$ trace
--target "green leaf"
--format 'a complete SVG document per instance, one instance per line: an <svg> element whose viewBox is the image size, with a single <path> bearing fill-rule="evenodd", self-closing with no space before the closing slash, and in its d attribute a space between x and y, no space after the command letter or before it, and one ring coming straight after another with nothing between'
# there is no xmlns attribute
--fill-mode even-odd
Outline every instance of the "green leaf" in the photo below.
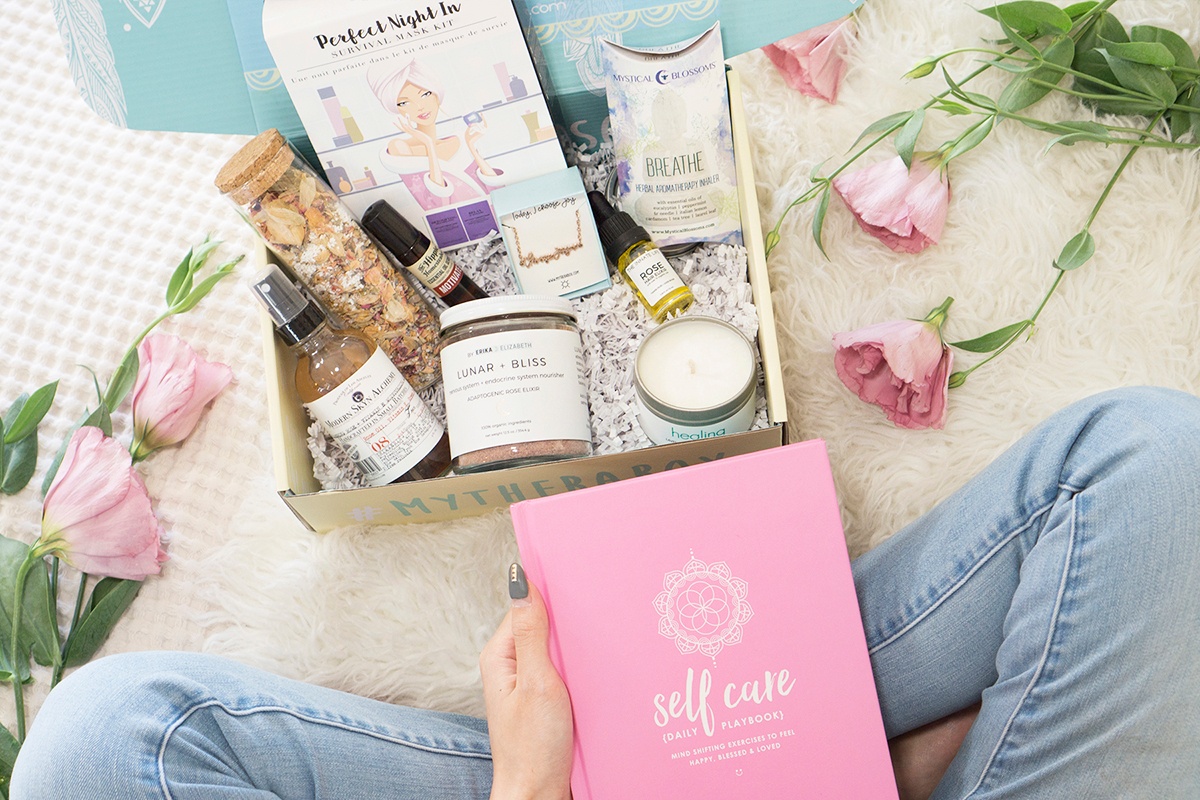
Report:
<svg viewBox="0 0 1200 800"><path fill-rule="evenodd" d="M1142 42L1159 44L1169 52L1175 61L1174 66L1192 70L1197 69L1198 65L1197 59L1186 40L1173 31L1149 25L1139 25L1131 27L1130 38L1133 42Z"/></svg>
<svg viewBox="0 0 1200 800"><path fill-rule="evenodd" d="M1072 18L1067 12L1048 2L1035 2L1031 0L1020 0L981 10L983 14L997 20L1003 26L1007 25L1014 29L1023 37L1035 39L1051 33L1066 33L1072 28Z"/></svg>
<svg viewBox="0 0 1200 800"><path fill-rule="evenodd" d="M943 76L948 86L950 87L953 94L966 102L981 108L991 111L997 110L996 102L991 98L985 95L965 91L953 80L948 71L943 68Z"/></svg>
<svg viewBox="0 0 1200 800"><path fill-rule="evenodd" d="M56 393L58 382L54 381L35 390L31 396L21 395L4 417L5 426L4 441L11 444L28 435L35 430L52 405Z"/></svg>
<svg viewBox="0 0 1200 800"><path fill-rule="evenodd" d="M66 667L80 666L90 660L103 644L133 600L142 586L140 581L105 577L97 583L91 594L75 630L71 635L69 652L65 654L64 663Z"/></svg>
<svg viewBox="0 0 1200 800"><path fill-rule="evenodd" d="M1054 263L1055 267L1064 272L1078 268L1091 259L1095 251L1095 242L1090 232L1085 229L1071 239L1065 246Z"/></svg>
<svg viewBox="0 0 1200 800"><path fill-rule="evenodd" d="M999 108L1008 112L1016 112L1029 106L1046 96L1051 90L1050 86L1042 85L1044 83L1055 85L1061 80L1064 69L1072 63L1074 58L1074 42L1069 36L1059 35L1053 38L1040 55L1046 63L1026 73L1019 75L1010 82L1001 93L997 101Z"/></svg>
<svg viewBox="0 0 1200 800"><path fill-rule="evenodd" d="M964 105L942 98L936 100L934 107L946 113L956 116L967 115L972 113L970 109Z"/></svg>
<svg viewBox="0 0 1200 800"><path fill-rule="evenodd" d="M1099 3L1092 0L1088 0L1085 2L1081 2L1069 5L1063 8L1063 12L1067 14L1073 22L1097 7Z"/></svg>
<svg viewBox="0 0 1200 800"><path fill-rule="evenodd" d="M1176 66L1176 60L1171 50L1163 44L1156 42L1140 42L1135 40L1130 42L1104 42L1104 50L1117 57L1130 62L1168 69Z"/></svg>
<svg viewBox="0 0 1200 800"><path fill-rule="evenodd" d="M59 657L57 623L52 617L49 579L45 561L39 558L33 563L26 576L21 608L21 627L19 643L14 659L11 636L16 583L19 570L30 552L30 547L21 542L0 536L0 655L0 667L25 678L29 676L29 656L31 651L36 662L43 665L55 664Z"/></svg>
<svg viewBox="0 0 1200 800"><path fill-rule="evenodd" d="M234 259L223 264L193 288L186 297L181 300L178 304L171 306L171 312L175 314L182 314L194 308L204 297L208 295L218 282L232 273L234 268L245 256L239 255Z"/></svg>
<svg viewBox="0 0 1200 800"><path fill-rule="evenodd" d="M1030 320L1022 320L977 338L958 342L951 342L950 346L973 353L988 353L999 349L1014 339L1033 324Z"/></svg>
<svg viewBox="0 0 1200 800"><path fill-rule="evenodd" d="M137 348L132 348L126 355L113 374L108 384L105 395L103 405L107 407L110 413L115 412L135 384L139 366L139 358Z"/></svg>
<svg viewBox="0 0 1200 800"><path fill-rule="evenodd" d="M1105 99L1085 99L1085 103L1103 113L1118 114L1149 115L1161 109L1160 105L1148 99L1138 99L1122 92L1085 79L1077 77L1074 81L1074 88L1081 92L1105 96ZM1102 50L1091 50L1075 59L1074 69L1100 81L1115 85L1120 85L1119 80L1110 68Z"/></svg>
<svg viewBox="0 0 1200 800"><path fill-rule="evenodd" d="M1200 113L1176 109L1169 112L1168 119L1170 135L1173 140L1179 140L1191 130L1200 142ZM1177 98L1180 104L1195 108L1200 101L1200 85L1194 85Z"/></svg>
<svg viewBox="0 0 1200 800"><path fill-rule="evenodd" d="M4 424L2 419L0 419L0 481L2 481L4 477L6 459L5 455L6 449L4 442Z"/></svg>
<svg viewBox="0 0 1200 800"><path fill-rule="evenodd" d="M3 478L0 484L0 491L8 495L16 494L26 486L34 474L38 452L38 435L36 427L30 434L3 449Z"/></svg>
<svg viewBox="0 0 1200 800"><path fill-rule="evenodd" d="M1040 54L1036 46L1022 35L1002 18L998 19L1000 26L1006 37L1006 41L1014 45L1020 50L1037 59Z"/></svg>
<svg viewBox="0 0 1200 800"><path fill-rule="evenodd" d="M851 149L864 139L871 135L891 130L896 129L906 122L916 112L912 111L904 111L889 115L872 123L865 128L851 146Z"/></svg>
<svg viewBox="0 0 1200 800"><path fill-rule="evenodd" d="M1107 11L1102 11L1083 32L1078 35L1076 42L1076 49L1077 53L1092 51L1102 46L1102 41L1119 42L1129 42L1129 36L1124 26L1117 18Z"/></svg>
<svg viewBox="0 0 1200 800"><path fill-rule="evenodd" d="M935 70L940 59L936 58L931 58L921 62L905 73L902 77L906 79L917 79L928 76Z"/></svg>
<svg viewBox="0 0 1200 800"><path fill-rule="evenodd" d="M17 756L21 746L17 741L14 735L4 726L0 724L0 795L4 800L8 800L11 777Z"/></svg>
<svg viewBox="0 0 1200 800"><path fill-rule="evenodd" d="M1107 50L1100 50L1108 66L1116 78L1119 84L1129 90L1153 97L1164 106L1174 103L1178 93L1172 78L1159 68L1126 60Z"/></svg>
<svg viewBox="0 0 1200 800"><path fill-rule="evenodd" d="M190 291L193 283L193 272L191 266L194 250L190 249L173 272L169 280L165 295L166 303L168 307L173 305Z"/></svg>
<svg viewBox="0 0 1200 800"><path fill-rule="evenodd" d="M960 139L955 142L951 148L943 157L944 164L962 155L977 146L984 141L993 129L995 121L995 117L990 117L968 130Z"/></svg>
<svg viewBox="0 0 1200 800"><path fill-rule="evenodd" d="M101 404L97 409L89 413L76 427L84 427L89 426L98 428L103 432L105 436L111 437L113 433L111 414L107 406Z"/></svg>
<svg viewBox="0 0 1200 800"><path fill-rule="evenodd" d="M911 164L914 150L925 120L926 114L925 109L918 109L912 116L896 136L895 145L897 151L907 168L911 168Z"/></svg>
<svg viewBox="0 0 1200 800"><path fill-rule="evenodd" d="M822 237L823 226L830 200L831 192L828 186L822 194L817 206L812 223L812 231L814 239L821 253L828 259L828 256L823 246Z"/></svg>

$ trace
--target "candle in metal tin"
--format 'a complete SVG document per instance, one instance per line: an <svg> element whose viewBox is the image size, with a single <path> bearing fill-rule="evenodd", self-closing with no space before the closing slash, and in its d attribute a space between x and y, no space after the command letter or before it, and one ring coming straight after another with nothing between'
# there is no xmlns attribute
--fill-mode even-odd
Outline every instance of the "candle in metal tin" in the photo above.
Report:
<svg viewBox="0 0 1200 800"><path fill-rule="evenodd" d="M749 430L755 415L756 358L752 344L736 327L722 320L701 316L685 316L670 321L651 331L639 346L635 366L635 381L639 423L650 440L656 444L696 440Z"/></svg>

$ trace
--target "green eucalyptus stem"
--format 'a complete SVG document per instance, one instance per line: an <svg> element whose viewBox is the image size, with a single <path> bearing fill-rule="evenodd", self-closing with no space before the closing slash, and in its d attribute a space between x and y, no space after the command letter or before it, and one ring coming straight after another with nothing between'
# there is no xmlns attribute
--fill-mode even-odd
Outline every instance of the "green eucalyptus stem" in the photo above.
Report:
<svg viewBox="0 0 1200 800"><path fill-rule="evenodd" d="M1040 315L1068 272L1056 267L1056 277L1034 312L1020 329L1016 331L1006 342L978 363L965 370L957 372L953 375L955 387L961 385L971 373L988 363L1000 355L1019 339L1022 334L1034 327ZM1082 230L1088 231L1123 173L1140 147L1134 144L1113 173L1089 214ZM1155 127L1161 119L1161 113L1149 124L1148 129Z"/></svg>
<svg viewBox="0 0 1200 800"><path fill-rule="evenodd" d="M1015 112L999 111L1000 115L1007 119L1012 119L1024 123L1033 124L1064 133L1076 133L1080 132L1078 128L1072 128L1069 123L1059 122L1050 122L1027 116ZM1140 137L1149 137L1149 141L1161 141L1171 143L1172 140L1144 129L1130 126L1120 126L1101 123L1097 123L1107 130L1122 133L1128 133ZM1109 143L1118 143L1135 144L1127 140L1115 139Z"/></svg>
<svg viewBox="0 0 1200 800"><path fill-rule="evenodd" d="M1078 78L1087 82L1125 94L1131 99L1153 103L1158 101L1154 96L1147 93L1140 92L1118 84L1113 84L1083 72L1049 62L1043 62L1048 69L1056 70L1062 74ZM1057 83L1034 78L1030 78L1030 83L1048 87L1069 95L1075 96L1085 99L1112 99L1112 95L1097 95L1064 88Z"/></svg>
<svg viewBox="0 0 1200 800"><path fill-rule="evenodd" d="M89 576L87 573L81 573L74 609L66 640L61 647L61 657L53 672L50 687L56 686L61 680L74 638L81 614Z"/></svg>
<svg viewBox="0 0 1200 800"><path fill-rule="evenodd" d="M1077 41L1081 37L1087 33L1089 29L1099 21L1101 14L1113 6L1118 0L1104 0L1096 6L1090 9L1076 21L1068 35Z"/></svg>
<svg viewBox="0 0 1200 800"><path fill-rule="evenodd" d="M1123 159L1106 185L1102 193L1095 204L1083 228L1084 230L1088 230L1122 174L1142 145L1133 145ZM1156 126L1163 116L1160 112L1151 123L1149 128Z"/></svg>
<svg viewBox="0 0 1200 800"><path fill-rule="evenodd" d="M37 558L31 549L17 571L12 612L11 649L13 664L12 680L14 691L14 702L16 713L16 739L19 744L24 742L26 724L23 686L21 673L19 640L23 598L26 579Z"/></svg>
<svg viewBox="0 0 1200 800"><path fill-rule="evenodd" d="M50 593L52 600L52 605L57 597L58 584L60 567L60 560L56 555L51 559L50 582Z"/></svg>
<svg viewBox="0 0 1200 800"><path fill-rule="evenodd" d="M117 363L123 363L130 353L136 350L141 343L161 322L174 315L174 311L168 308L151 321L137 336L123 354L121 359Z"/></svg>

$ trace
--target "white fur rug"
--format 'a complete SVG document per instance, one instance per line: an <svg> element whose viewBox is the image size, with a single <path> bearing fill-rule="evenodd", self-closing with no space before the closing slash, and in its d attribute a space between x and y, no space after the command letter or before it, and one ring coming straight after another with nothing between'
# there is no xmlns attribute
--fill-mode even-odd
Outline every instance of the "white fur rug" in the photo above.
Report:
<svg viewBox="0 0 1200 800"><path fill-rule="evenodd" d="M920 317L949 294L956 298L945 332L950 339L968 339L1030 314L1053 277L1049 263L1080 225L1123 152L1084 144L1043 153L1045 135L1005 124L985 145L952 165L953 201L942 243L918 256L897 255L862 233L836 199L827 217L825 261L808 237L809 209L793 215L770 262L793 440L820 436L829 442L851 552L862 552L950 492L1038 420L1074 399L1114 386L1153 383L1194 391L1200 386L1200 163L1194 155L1141 153L1122 179L1094 227L1099 249L1093 262L1069 276L1044 312L1037 333L953 391L945 431L900 431L842 387L832 370L831 334L892 318ZM235 370L236 384L219 398L189 443L148 460L143 472L171 541L165 573L147 584L105 651L174 648L220 653L297 678L398 702L481 714L476 655L505 609L504 569L516 552L505 514L440 525L344 529L321 537L304 531L273 492L256 309L246 289L230 281L194 312L164 327ZM78 363L108 375L127 343L156 312L169 268L209 230L229 242L225 253L252 252L254 237L211 186L212 176L245 137L139 132L114 129L91 114L73 89L47 4L4 3L0 28L6 96L0 130L5 155L3 237L5 367L0 373L0 404L54 378L63 378L55 410L42 429L51 448L91 397L90 379ZM925 55L975 43L991 24L962 0L870 0L860 14L859 38L837 107L792 93L758 52L735 59L744 76L764 224L771 225L817 161L838 160L866 123L919 104L940 88L938 77L907 83L898 77ZM1194 0L1123 0L1113 9L1123 21L1168 24L1197 46L1200 38ZM38 531L36 491L0 500L3 532L32 541ZM1038 111L1079 117L1071 103L1053 99ZM0 720L12 724L11 700L2 699ZM954 123L936 120L930 133L947 134Z"/></svg>

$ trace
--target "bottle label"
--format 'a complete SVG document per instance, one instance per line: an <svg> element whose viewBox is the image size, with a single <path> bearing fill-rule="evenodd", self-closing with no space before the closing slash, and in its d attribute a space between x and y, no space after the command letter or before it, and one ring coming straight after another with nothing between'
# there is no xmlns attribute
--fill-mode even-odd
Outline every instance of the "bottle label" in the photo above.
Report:
<svg viewBox="0 0 1200 800"><path fill-rule="evenodd" d="M634 398L636 415L639 424L649 440L657 445L711 438L748 431L753 426L756 410L753 393L742 406L725 419L715 420L702 425L683 425L661 417L649 409L636 393Z"/></svg>
<svg viewBox="0 0 1200 800"><path fill-rule="evenodd" d="M653 248L644 252L631 261L626 268L626 275L637 288L649 306L654 308L668 293L686 287L667 259L658 248Z"/></svg>
<svg viewBox="0 0 1200 800"><path fill-rule="evenodd" d="M373 487L388 484L412 469L434 448L445 432L442 424L381 349L377 348L368 360L348 379L324 396L304 405L312 416L346 452Z"/></svg>
<svg viewBox="0 0 1200 800"><path fill-rule="evenodd" d="M452 457L491 447L547 440L591 440L583 353L579 333L568 330L535 329L500 332L466 339L446 345L441 352L447 417L450 422L450 444Z"/></svg>
<svg viewBox="0 0 1200 800"><path fill-rule="evenodd" d="M460 267L448 258L444 252L435 245L431 244L424 255L413 264L407 267L422 283L440 297L451 291L461 280L463 272Z"/></svg>

